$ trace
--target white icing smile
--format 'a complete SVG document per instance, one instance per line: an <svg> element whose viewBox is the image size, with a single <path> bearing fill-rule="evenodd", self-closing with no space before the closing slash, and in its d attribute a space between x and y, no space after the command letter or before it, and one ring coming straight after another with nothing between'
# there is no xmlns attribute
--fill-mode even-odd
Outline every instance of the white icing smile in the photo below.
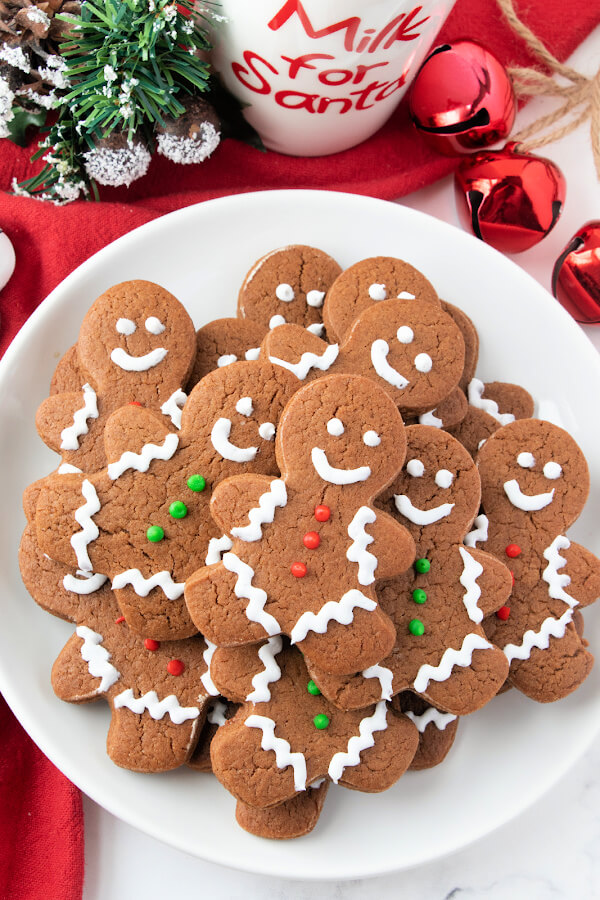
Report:
<svg viewBox="0 0 600 900"><path fill-rule="evenodd" d="M552 502L554 495L554 487L550 492L531 495L527 495L522 492L516 478L504 483L504 490L511 504L517 508L527 512L534 511L538 511L546 507Z"/></svg>
<svg viewBox="0 0 600 900"><path fill-rule="evenodd" d="M123 348L119 347L112 350L111 357L112 362L120 368L127 371L145 371L154 367L164 360L168 352L166 348L157 348L141 356L134 356L128 353Z"/></svg>
<svg viewBox="0 0 600 900"><path fill-rule="evenodd" d="M445 503L435 507L425 510L414 506L407 495L394 495L394 500L397 510L405 517L414 524L424 526L433 524L448 516L455 505L451 503Z"/></svg>
<svg viewBox="0 0 600 900"><path fill-rule="evenodd" d="M239 463L248 462L254 459L258 451L258 447L241 448L229 441L232 424L230 419L221 417L217 420L213 426L211 433L211 441L215 450L224 458Z"/></svg>
<svg viewBox="0 0 600 900"><path fill-rule="evenodd" d="M325 451L319 447L314 447L311 452L312 463L319 477L325 481L339 485L344 485L356 483L367 480L371 474L371 469L367 466L363 466L353 469L345 469L331 466L327 459Z"/></svg>
<svg viewBox="0 0 600 900"><path fill-rule="evenodd" d="M407 387L410 382L404 376L388 363L387 358L389 351L389 345L384 339L377 339L372 343L371 350L371 360L377 374L387 382L393 386L401 390Z"/></svg>

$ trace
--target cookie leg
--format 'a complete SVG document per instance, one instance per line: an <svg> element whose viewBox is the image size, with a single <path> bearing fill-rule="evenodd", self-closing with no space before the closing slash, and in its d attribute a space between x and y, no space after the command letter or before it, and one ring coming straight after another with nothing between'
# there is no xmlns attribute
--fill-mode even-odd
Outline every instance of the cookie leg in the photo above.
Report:
<svg viewBox="0 0 600 900"><path fill-rule="evenodd" d="M238 800L236 807L236 820L243 829L256 836L274 839L290 839L308 834L313 830L320 816L330 782L325 781L318 788L310 788L278 806L268 809L256 809Z"/></svg>
<svg viewBox="0 0 600 900"><path fill-rule="evenodd" d="M201 729L201 717L181 724L174 724L168 715L156 720L146 711L139 715L125 708L113 709L112 717L107 739L107 752L114 763L119 766L139 773L151 773L171 770L185 763L192 754Z"/></svg>
<svg viewBox="0 0 600 900"><path fill-rule="evenodd" d="M513 660L510 670L510 683L529 697L539 702L551 702L566 696L576 689L587 677L593 665L594 657L586 650L574 623L570 623L567 627L564 637L560 638L551 637L549 648L542 650L534 647L528 660Z"/></svg>
<svg viewBox="0 0 600 900"><path fill-rule="evenodd" d="M447 711L459 716L468 714L482 707L496 695L505 681L508 674L508 662L503 652L493 647L492 649L474 650L470 665L465 667L455 666L446 681L430 681L422 695L428 702L439 709Z"/></svg>
<svg viewBox="0 0 600 900"><path fill-rule="evenodd" d="M364 670L386 658L392 650L396 640L396 628L385 613L378 607L370 612L359 608L353 611L353 619L349 624L345 625L333 620L328 621L326 633L322 634L309 631L305 639L298 641L297 646L311 663L328 673L343 675Z"/></svg>
<svg viewBox="0 0 600 900"><path fill-rule="evenodd" d="M115 590L116 597L127 624L132 631L140 636L161 640L181 640L192 636L197 633L197 629L191 619L186 607L183 596L175 600L169 600L161 590L156 588L151 590L146 597L138 595L133 587L129 585Z"/></svg>
<svg viewBox="0 0 600 900"><path fill-rule="evenodd" d="M410 765L418 749L419 737L417 729L409 719L402 715L398 715L390 706L386 709L386 729L377 733L375 745L361 751L359 765L345 767L338 783L346 787L367 792L378 792L388 789L401 777Z"/></svg>

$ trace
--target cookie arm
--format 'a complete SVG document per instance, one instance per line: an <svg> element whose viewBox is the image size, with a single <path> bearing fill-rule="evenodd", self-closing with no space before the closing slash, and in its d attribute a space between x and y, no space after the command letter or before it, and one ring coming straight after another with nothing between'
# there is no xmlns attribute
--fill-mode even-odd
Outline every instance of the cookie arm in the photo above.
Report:
<svg viewBox="0 0 600 900"><path fill-rule="evenodd" d="M119 673L110 662L110 654L103 648L102 643L95 642L95 634L91 629L80 626L63 647L52 668L51 681L54 692L58 698L66 702L79 703L94 701L100 699L119 678ZM83 655L88 649L93 650L93 664L84 660ZM99 673L94 676L91 670Z"/></svg>
<svg viewBox="0 0 600 900"><path fill-rule="evenodd" d="M210 675L213 682L222 695L233 702L242 703L255 688L252 681L259 672L265 671L258 654L262 647L268 647L267 643L263 642L260 646L255 644L234 648L217 648L212 655L210 666ZM265 680L268 688L268 679ZM279 671L278 665L275 671Z"/></svg>
<svg viewBox="0 0 600 900"><path fill-rule="evenodd" d="M377 510L375 522L366 525L366 533L376 539L365 548L377 557L377 566L374 572L376 579L387 579L403 573L413 564L415 556L415 544L410 532L391 515L383 511Z"/></svg>
<svg viewBox="0 0 600 900"><path fill-rule="evenodd" d="M491 615L508 602L512 589L512 578L510 570L494 556L482 550L471 548L462 548L464 553L468 553L484 570L476 578L476 583L482 592L477 600L477 605L482 612L484 617Z"/></svg>
<svg viewBox="0 0 600 900"><path fill-rule="evenodd" d="M36 413L36 428L40 437L48 447L58 453L78 448L79 438L84 432L80 430L84 427L87 434L90 424L90 416L86 420L85 412L78 413L85 408L82 392L70 393L55 394L45 399L40 405ZM77 416L81 419L81 426L76 428Z"/></svg>
<svg viewBox="0 0 600 900"><path fill-rule="evenodd" d="M245 474L232 476L219 483L214 490L211 499L210 510L214 520L224 533L230 533L233 528L243 528L250 525L249 512L259 506L260 499L264 496L263 504L273 505L273 514L277 513L276 507L284 505L287 500L285 486L281 480L262 475Z"/></svg>
<svg viewBox="0 0 600 900"><path fill-rule="evenodd" d="M102 571L101 533L94 519L102 506L93 480L77 475L49 476L39 495L36 516L36 534L39 547L53 559L84 571Z"/></svg>
<svg viewBox="0 0 600 900"><path fill-rule="evenodd" d="M346 787L362 791L379 792L391 787L404 773L410 765L418 748L419 737L416 726L405 716L397 713L390 706L385 707L385 729L373 732L374 745L361 751L359 765L345 767L338 783ZM384 708L378 704L375 709L371 708L365 710L365 717L368 723L370 717L380 715Z"/></svg>
<svg viewBox="0 0 600 900"><path fill-rule="evenodd" d="M268 333L261 346L260 359L266 359L276 366L280 366L288 370L303 382L308 382L321 375L330 368L338 354L338 345L329 344L310 332L298 325L292 324L279 325Z"/></svg>
<svg viewBox="0 0 600 900"><path fill-rule="evenodd" d="M580 607L588 606L600 597L600 560L582 545L572 542L569 548L561 551L567 560L567 565L564 570L571 579L570 585L567 590L578 602Z"/></svg>

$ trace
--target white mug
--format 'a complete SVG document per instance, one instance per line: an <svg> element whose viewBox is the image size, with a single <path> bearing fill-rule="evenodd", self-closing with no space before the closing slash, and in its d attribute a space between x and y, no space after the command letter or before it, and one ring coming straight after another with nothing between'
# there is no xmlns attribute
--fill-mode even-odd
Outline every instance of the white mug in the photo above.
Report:
<svg viewBox="0 0 600 900"><path fill-rule="evenodd" d="M220 0L219 17L224 17L214 35L213 65L231 92L244 104L244 114L268 148L288 155L311 156L331 154L358 144L379 129L397 106L456 0L365 0Z"/></svg>

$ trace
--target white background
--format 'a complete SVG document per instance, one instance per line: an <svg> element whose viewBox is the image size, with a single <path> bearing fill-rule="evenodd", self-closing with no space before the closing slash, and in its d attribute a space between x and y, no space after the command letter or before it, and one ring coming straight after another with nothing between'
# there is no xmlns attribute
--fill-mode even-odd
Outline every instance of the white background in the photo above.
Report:
<svg viewBox="0 0 600 900"><path fill-rule="evenodd" d="M598 741L571 772L539 803L508 825L453 856L415 870L368 881L340 882L294 882L241 873L197 860L161 844L114 818L88 799L84 798L86 851L84 900L132 900L185 896L253 900L279 900L283 898L341 900L370 897L385 900L401 896L410 900L429 900L453 897L528 900L600 897L600 745ZM541 152L559 163L567 179L567 200L561 219L551 235L537 247L514 259L549 289L553 262L576 230L589 219L600 219L600 186L594 172L587 126ZM451 178L431 187L402 199L402 203L457 225ZM600 31L599 27L569 61L582 72L593 73L600 59ZM553 106L547 100L530 104L517 121L519 127ZM600 327L585 329L600 352ZM502 778L502 771L490 771L490 779ZM210 815L210 811L199 809L198 816ZM597 409L597 398L590 398Z"/></svg>

